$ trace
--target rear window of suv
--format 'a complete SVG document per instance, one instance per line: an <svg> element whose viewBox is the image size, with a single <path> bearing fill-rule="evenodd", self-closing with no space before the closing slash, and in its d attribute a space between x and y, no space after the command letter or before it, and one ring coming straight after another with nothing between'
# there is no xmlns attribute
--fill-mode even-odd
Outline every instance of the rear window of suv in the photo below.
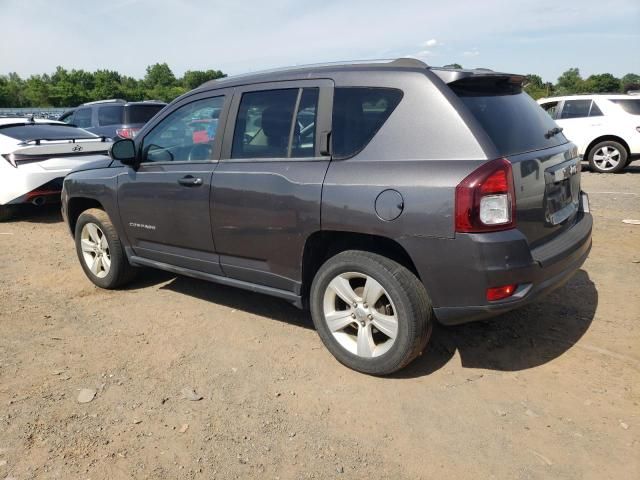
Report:
<svg viewBox="0 0 640 480"><path fill-rule="evenodd" d="M125 124L132 124L145 123L161 110L163 109L165 105L159 104L151 104L147 105L127 105L125 111Z"/></svg>
<svg viewBox="0 0 640 480"><path fill-rule="evenodd" d="M566 138L560 133L546 138L545 134L558 126L552 118L527 94L521 91L520 86L503 81L499 77L492 79L472 79L468 81L462 80L449 85L462 101L487 133L501 155L510 155L548 148L557 146L567 142Z"/></svg>
<svg viewBox="0 0 640 480"><path fill-rule="evenodd" d="M332 125L332 153L335 158L345 158L354 155L363 149L378 131L397 106L403 95L401 90L386 88L352 87L340 87L335 89L334 94Z"/></svg>
<svg viewBox="0 0 640 480"><path fill-rule="evenodd" d="M618 105L626 112L633 115L640 115L640 99L611 99L610 101Z"/></svg>

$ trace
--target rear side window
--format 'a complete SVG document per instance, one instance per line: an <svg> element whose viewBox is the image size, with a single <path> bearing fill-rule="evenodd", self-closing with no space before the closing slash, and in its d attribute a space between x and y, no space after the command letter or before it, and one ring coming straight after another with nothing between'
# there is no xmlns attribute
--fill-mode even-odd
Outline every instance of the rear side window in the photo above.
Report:
<svg viewBox="0 0 640 480"><path fill-rule="evenodd" d="M129 105L126 107L126 111L124 123L127 124L136 124L140 123L144 124L154 116L161 110L164 108L164 105Z"/></svg>
<svg viewBox="0 0 640 480"><path fill-rule="evenodd" d="M591 106L592 100L565 100L560 117L560 119L564 119L581 118L588 117Z"/></svg>
<svg viewBox="0 0 640 480"><path fill-rule="evenodd" d="M75 111L73 118L73 122L77 127L82 128L86 128L91 127L91 122L92 112L90 108L82 108Z"/></svg>
<svg viewBox="0 0 640 480"><path fill-rule="evenodd" d="M603 116L603 114L599 107L598 106L595 101L592 101L592 102L589 114L590 117Z"/></svg>
<svg viewBox="0 0 640 480"><path fill-rule="evenodd" d="M545 134L558 126L554 121L530 96L523 92L519 86L503 84L494 80L495 84L491 84L489 80L484 81L472 82L466 82L462 85L450 84L452 89L464 103L489 136L501 155L510 155L553 147L567 142L566 138L560 133L546 138Z"/></svg>
<svg viewBox="0 0 640 480"><path fill-rule="evenodd" d="M541 107L548 113L551 118L555 118L557 113L558 105L559 102L555 101L553 102L552 102L541 104Z"/></svg>
<svg viewBox="0 0 640 480"><path fill-rule="evenodd" d="M610 101L618 105L626 112L633 115L640 115L640 99L611 99Z"/></svg>
<svg viewBox="0 0 640 480"><path fill-rule="evenodd" d="M0 128L0 134L22 141L34 140L36 139L57 140L78 139L97 138L94 134L70 125L52 124L46 124L36 123L36 124L8 126Z"/></svg>
<svg viewBox="0 0 640 480"><path fill-rule="evenodd" d="M345 158L356 154L364 148L386 121L401 100L403 94L401 90L386 88L348 87L335 88L334 95L332 125L332 153L335 158Z"/></svg>
<svg viewBox="0 0 640 480"><path fill-rule="evenodd" d="M99 126L118 125L123 123L123 117L124 107L121 105L117 106L103 106L98 109L98 122Z"/></svg>
<svg viewBox="0 0 640 480"><path fill-rule="evenodd" d="M315 156L315 142L316 122L319 88L294 88L243 93L235 125L231 158L306 158Z"/></svg>

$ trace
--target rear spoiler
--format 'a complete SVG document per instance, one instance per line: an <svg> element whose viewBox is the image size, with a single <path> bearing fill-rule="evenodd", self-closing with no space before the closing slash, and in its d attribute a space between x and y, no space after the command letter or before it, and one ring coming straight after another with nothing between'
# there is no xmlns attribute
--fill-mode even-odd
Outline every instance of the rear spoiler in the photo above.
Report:
<svg viewBox="0 0 640 480"><path fill-rule="evenodd" d="M449 84L460 82L465 80L467 81L462 83L477 81L482 82L482 80L492 82L505 81L513 85L522 85L527 78L523 75L500 72L496 72L492 70L484 68L472 69L454 69L431 67L430 70L440 78L444 83Z"/></svg>
<svg viewBox="0 0 640 480"><path fill-rule="evenodd" d="M107 138L105 135L94 138L85 138L87 137L79 138L67 138L63 139L57 138L35 138L22 141L17 145L23 146L31 143L35 143L35 145L39 145L43 141L51 142L72 143L76 143L76 141L94 141L100 139L101 142L106 142Z"/></svg>

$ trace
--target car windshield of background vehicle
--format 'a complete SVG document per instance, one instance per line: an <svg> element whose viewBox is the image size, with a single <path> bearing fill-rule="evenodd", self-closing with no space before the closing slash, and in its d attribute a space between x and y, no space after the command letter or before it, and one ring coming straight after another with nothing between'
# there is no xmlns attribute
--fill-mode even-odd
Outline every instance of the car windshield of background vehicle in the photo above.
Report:
<svg viewBox="0 0 640 480"><path fill-rule="evenodd" d="M640 99L611 99L610 101L618 105L627 113L634 115L640 115Z"/></svg>
<svg viewBox="0 0 640 480"><path fill-rule="evenodd" d="M0 128L0 134L22 141L26 141L36 139L59 140L76 139L87 139L98 138L94 134L70 125L52 124L35 124L11 126Z"/></svg>

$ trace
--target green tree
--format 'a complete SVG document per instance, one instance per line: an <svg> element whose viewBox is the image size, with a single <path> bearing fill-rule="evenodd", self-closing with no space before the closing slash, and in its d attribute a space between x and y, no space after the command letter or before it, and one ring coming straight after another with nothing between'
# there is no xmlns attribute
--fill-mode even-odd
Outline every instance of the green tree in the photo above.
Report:
<svg viewBox="0 0 640 480"><path fill-rule="evenodd" d="M105 70L97 70L94 74L94 87L90 93L91 98L95 100L101 99L120 98L125 97L123 90L122 79L119 73L115 71Z"/></svg>
<svg viewBox="0 0 640 480"><path fill-rule="evenodd" d="M555 89L559 95L567 95L577 93L582 93L584 89L584 81L581 76L578 68L571 68L564 72L558 79Z"/></svg>
<svg viewBox="0 0 640 480"><path fill-rule="evenodd" d="M524 85L524 89L529 95L535 99L541 98L547 96L551 94L551 83L544 83L542 79L539 75L533 74L528 74L526 78Z"/></svg>
<svg viewBox="0 0 640 480"><path fill-rule="evenodd" d="M28 105L47 106L53 106L49 96L50 82L50 76L46 75L33 75L25 82L24 91L25 99Z"/></svg>
<svg viewBox="0 0 640 480"><path fill-rule="evenodd" d="M186 71L183 76L180 82L185 89L191 90L196 88L208 81L217 79L222 78L226 76L222 71L218 70L209 70L203 71L195 70L193 71Z"/></svg>
<svg viewBox="0 0 640 480"><path fill-rule="evenodd" d="M631 90L640 90L640 75L632 73L628 73L621 78L621 91L625 93Z"/></svg>
<svg viewBox="0 0 640 480"><path fill-rule="evenodd" d="M621 88L621 84L620 80L609 73L600 74L592 75L584 81L584 91L591 93L604 93L619 92Z"/></svg>

